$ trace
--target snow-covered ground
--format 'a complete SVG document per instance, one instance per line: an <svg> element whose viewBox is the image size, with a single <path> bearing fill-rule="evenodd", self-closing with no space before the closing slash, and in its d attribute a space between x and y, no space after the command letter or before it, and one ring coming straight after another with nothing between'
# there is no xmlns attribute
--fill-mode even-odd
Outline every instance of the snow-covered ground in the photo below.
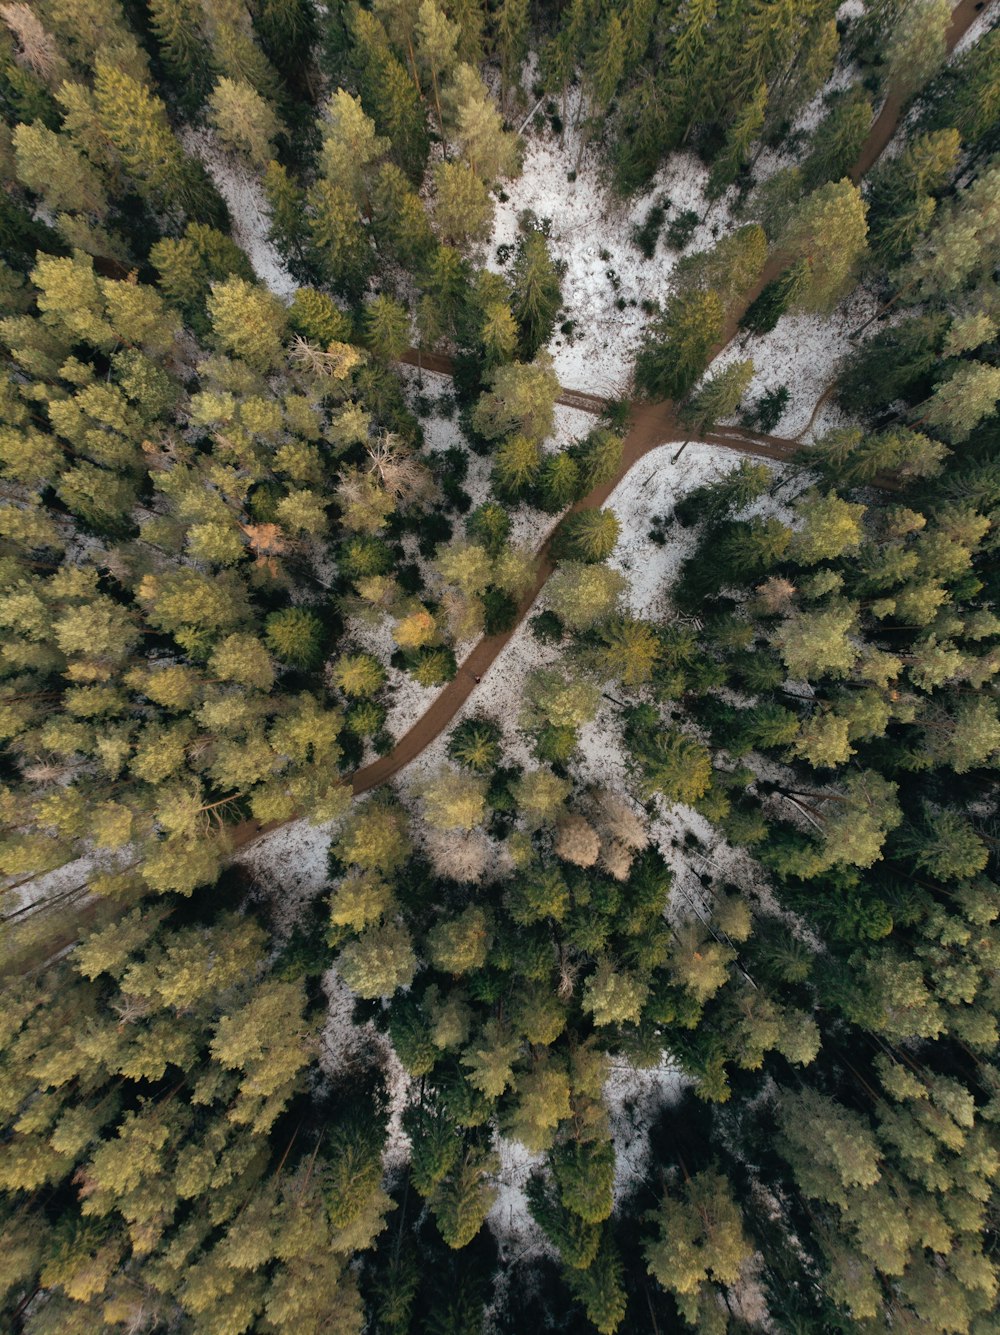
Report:
<svg viewBox="0 0 1000 1335"><path fill-rule="evenodd" d="M526 129L523 175L502 185L506 199L498 203L487 264L501 273L507 267L497 261L498 246L512 253L519 234L518 217L529 209L542 224L548 219L551 254L566 265L562 288L566 320L576 322L571 337L557 331L549 345L562 385L611 398L627 393L636 349L649 316L641 310L641 301L663 302L671 288L671 273L681 254L705 248L733 225L723 202L708 206L704 192L708 171L693 153L675 153L643 194L623 201L606 186L604 154L596 142L585 150L578 169L579 139L572 126L580 95L571 89L566 128L562 141L549 130ZM684 252L668 251L661 236L654 258L646 261L632 239L633 226L643 223L653 203L668 204L667 223L689 209L703 219Z"/></svg>
<svg viewBox="0 0 1000 1335"><path fill-rule="evenodd" d="M230 214L233 238L246 253L259 279L279 296L291 298L298 285L289 273L268 236L270 226L267 206L260 180L249 168L223 149L211 129L186 127L179 135L187 152L201 161L226 203Z"/></svg>
<svg viewBox="0 0 1000 1335"><path fill-rule="evenodd" d="M747 404L757 400L766 392L785 386L790 393L786 409L773 430L773 434L795 439L804 432L820 399L834 382L841 362L854 346L849 336L877 310L878 300L864 288L858 287L830 314L790 314L783 316L769 333L731 342L712 363L712 371L716 372L735 361L750 359L754 364L754 375L745 398ZM832 403L824 402L817 415L810 435L812 439L833 427L846 424L847 420ZM869 337L885 326L875 323L864 332Z"/></svg>
<svg viewBox="0 0 1000 1335"><path fill-rule="evenodd" d="M620 1059L614 1061L602 1091L616 1152L614 1199L616 1208L642 1182L647 1170L650 1152L649 1132L663 1109L677 1102L689 1080L664 1054L659 1065L648 1068L638 1068Z"/></svg>

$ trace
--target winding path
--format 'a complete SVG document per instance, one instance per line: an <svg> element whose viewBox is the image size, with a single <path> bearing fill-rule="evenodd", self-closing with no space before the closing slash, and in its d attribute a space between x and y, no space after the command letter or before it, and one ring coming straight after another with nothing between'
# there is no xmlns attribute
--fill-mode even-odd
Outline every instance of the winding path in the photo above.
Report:
<svg viewBox="0 0 1000 1335"><path fill-rule="evenodd" d="M516 622L508 632L481 638L464 660L457 673L388 754L354 772L350 779L355 796L384 784L419 755L449 724L520 626L553 571L550 534L539 550L535 582L520 603ZM652 449L687 438L679 426L673 402L635 402L631 406L630 425L624 440L621 467L613 479L595 488L568 511L602 506L632 467ZM698 436L699 441L754 456L787 462L799 448L799 442L728 427ZM871 127L858 159L848 175L857 184L879 159L897 128L905 103L896 93L890 93ZM729 315L719 342L712 351L711 361L736 337L740 315L769 282L776 278L784 267L783 255L775 251L768 259L753 289L747 293L743 306ZM953 13L947 39L949 53L986 7L986 0L960 0ZM605 399L564 387L557 402L599 415L607 405ZM404 362L450 376L453 362L445 355L412 351L404 356ZM262 825L250 820L232 828L237 849L289 821Z"/></svg>

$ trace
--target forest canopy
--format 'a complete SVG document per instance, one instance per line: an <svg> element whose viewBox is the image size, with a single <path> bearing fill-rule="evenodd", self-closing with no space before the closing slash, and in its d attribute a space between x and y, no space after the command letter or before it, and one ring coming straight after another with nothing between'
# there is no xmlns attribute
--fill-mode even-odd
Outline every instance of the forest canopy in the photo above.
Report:
<svg viewBox="0 0 1000 1335"><path fill-rule="evenodd" d="M698 0L14 0L0 5L0 841L0 1326L14 1335L519 1335L531 1331L874 1332L987 1335L996 1330L1000 1085L1000 894L997 890L1000 630L1000 28L968 1Z"/></svg>

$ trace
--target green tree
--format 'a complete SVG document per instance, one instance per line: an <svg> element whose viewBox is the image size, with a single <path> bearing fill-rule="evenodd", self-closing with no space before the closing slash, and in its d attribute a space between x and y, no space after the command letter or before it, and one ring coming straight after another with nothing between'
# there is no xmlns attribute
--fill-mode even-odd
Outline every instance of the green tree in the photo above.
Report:
<svg viewBox="0 0 1000 1335"><path fill-rule="evenodd" d="M482 435L494 439L516 432L530 442L539 444L552 432L554 423L554 405L561 389L549 358L543 355L532 364L512 363L498 367L493 373L490 390L480 397L473 414L473 426Z"/></svg>
<svg viewBox="0 0 1000 1335"><path fill-rule="evenodd" d="M652 322L636 360L635 373L637 386L645 395L679 399L688 392L705 367L711 349L721 336L724 317L722 303L717 293L709 290L677 295L670 300L664 313Z"/></svg>
<svg viewBox="0 0 1000 1335"><path fill-rule="evenodd" d="M237 81L223 77L218 80L208 99L209 118L223 144L246 158L257 167L264 167L273 158L273 142L283 128L273 109L257 90L243 80Z"/></svg>
<svg viewBox="0 0 1000 1335"><path fill-rule="evenodd" d="M613 511L595 508L585 508L571 514L560 524L552 543L552 554L555 559L592 563L605 561L617 544L620 528L619 522Z"/></svg>
<svg viewBox="0 0 1000 1335"><path fill-rule="evenodd" d="M778 244L790 259L805 261L805 275L795 297L796 305L805 310L828 311L843 294L866 247L866 206L857 187L846 179L820 186L797 207Z"/></svg>
<svg viewBox="0 0 1000 1335"><path fill-rule="evenodd" d="M535 228L530 228L520 237L511 276L513 292L512 311L518 326L520 354L525 361L531 361L547 342L552 332L562 300L559 271L551 257L545 236Z"/></svg>
<svg viewBox="0 0 1000 1335"><path fill-rule="evenodd" d="M655 1239L645 1241L643 1249L649 1273L672 1294L686 1323L699 1329L725 1328L724 1318L713 1321L715 1285L732 1286L738 1281L742 1267L754 1252L744 1232L740 1210L734 1201L728 1182L718 1171L704 1170L687 1179L677 1195L665 1192L659 1209L646 1217L657 1228Z"/></svg>
<svg viewBox="0 0 1000 1335"><path fill-rule="evenodd" d="M439 234L446 243L455 245L484 240L490 233L493 217L493 202L485 185L466 163L443 162L436 165L433 172L435 191L434 218Z"/></svg>
<svg viewBox="0 0 1000 1335"><path fill-rule="evenodd" d="M285 309L279 300L266 290L239 277L232 277L213 283L207 305L215 340L221 349L243 358L254 369L263 372L274 370L284 359L283 339L286 329L287 317Z"/></svg>
<svg viewBox="0 0 1000 1335"><path fill-rule="evenodd" d="M813 135L809 153L802 165L801 181L804 190L811 191L829 181L837 181L846 176L856 160L867 135L872 119L872 104L860 89L854 88L839 95Z"/></svg>
<svg viewBox="0 0 1000 1335"><path fill-rule="evenodd" d="M612 616L626 585L625 578L619 572L599 564L564 561L549 580L546 590L549 604L561 621L574 630L584 630Z"/></svg>
<svg viewBox="0 0 1000 1335"><path fill-rule="evenodd" d="M321 659L323 636L322 624L316 615L304 608L292 607L269 613L265 623L265 635L268 646L281 661L300 668L314 668Z"/></svg>

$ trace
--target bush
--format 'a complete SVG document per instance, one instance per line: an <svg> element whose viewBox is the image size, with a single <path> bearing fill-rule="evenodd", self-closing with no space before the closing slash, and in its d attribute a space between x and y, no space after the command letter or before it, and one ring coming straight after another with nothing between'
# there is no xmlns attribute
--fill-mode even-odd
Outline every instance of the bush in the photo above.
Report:
<svg viewBox="0 0 1000 1335"><path fill-rule="evenodd" d="M564 627L561 620L554 611L546 610L533 617L529 624L532 633L542 644L557 643L563 639Z"/></svg>
<svg viewBox="0 0 1000 1335"><path fill-rule="evenodd" d="M649 210L643 223L635 225L632 232L632 240L646 260L651 260L654 256L659 236L666 217L666 209L662 203L656 203Z"/></svg>
<svg viewBox="0 0 1000 1335"><path fill-rule="evenodd" d="M668 247L674 250L681 250L689 243L700 221L698 213L692 210L684 210L674 218L668 226L665 239Z"/></svg>
<svg viewBox="0 0 1000 1335"><path fill-rule="evenodd" d="M501 634L513 628L517 621L518 605L508 594L494 587L488 587L482 597L484 612L484 628L487 635Z"/></svg>

